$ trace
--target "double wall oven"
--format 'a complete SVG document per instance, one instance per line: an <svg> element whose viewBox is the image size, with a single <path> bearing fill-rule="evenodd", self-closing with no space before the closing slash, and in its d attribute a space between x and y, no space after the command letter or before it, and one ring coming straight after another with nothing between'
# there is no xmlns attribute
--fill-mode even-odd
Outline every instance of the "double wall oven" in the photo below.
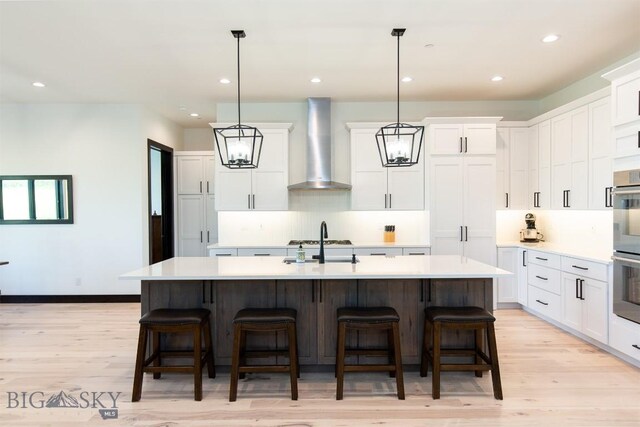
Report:
<svg viewBox="0 0 640 427"><path fill-rule="evenodd" d="M613 292L613 312L619 316L640 324L640 169L625 171L621 171L614 174L613 208L614 224L614 253L613 257L614 263Z"/></svg>

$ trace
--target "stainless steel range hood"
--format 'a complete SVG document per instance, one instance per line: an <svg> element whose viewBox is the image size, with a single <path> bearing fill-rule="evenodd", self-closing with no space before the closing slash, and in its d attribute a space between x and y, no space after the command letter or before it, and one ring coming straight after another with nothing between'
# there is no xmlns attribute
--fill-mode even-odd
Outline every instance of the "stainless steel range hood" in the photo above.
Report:
<svg viewBox="0 0 640 427"><path fill-rule="evenodd" d="M351 185L332 181L331 172L331 98L308 98L308 125L307 138L306 169L307 181L287 186L289 190L349 190L353 187Z"/></svg>

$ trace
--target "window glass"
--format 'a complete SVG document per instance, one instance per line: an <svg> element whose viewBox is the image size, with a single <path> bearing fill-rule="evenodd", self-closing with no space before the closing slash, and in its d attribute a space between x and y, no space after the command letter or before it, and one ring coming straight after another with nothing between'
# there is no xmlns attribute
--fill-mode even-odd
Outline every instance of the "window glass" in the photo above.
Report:
<svg viewBox="0 0 640 427"><path fill-rule="evenodd" d="M43 220L50 219L48 220L58 219L57 186L57 180L34 180L35 204L35 215L37 220Z"/></svg>
<svg viewBox="0 0 640 427"><path fill-rule="evenodd" d="M9 180L5 181L2 181L2 198L4 218L6 220L27 220L30 218L29 213L29 197L28 180Z"/></svg>

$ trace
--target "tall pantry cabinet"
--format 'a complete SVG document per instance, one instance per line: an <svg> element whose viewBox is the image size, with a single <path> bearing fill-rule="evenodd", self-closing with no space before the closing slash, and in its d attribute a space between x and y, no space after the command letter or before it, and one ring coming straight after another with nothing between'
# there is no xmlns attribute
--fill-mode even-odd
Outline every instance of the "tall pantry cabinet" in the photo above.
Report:
<svg viewBox="0 0 640 427"><path fill-rule="evenodd" d="M214 179L215 159L213 151L183 151L174 153L176 177L176 205L177 209L176 222L176 256L207 256L207 245L217 242L217 213L215 209Z"/></svg>
<svg viewBox="0 0 640 427"><path fill-rule="evenodd" d="M496 170L496 124L501 118L491 118L455 119L444 119L450 123L427 123L427 146L429 150L430 219L431 223L431 253L435 255L462 255L496 266L495 206ZM443 129L456 129L456 124L461 131L451 138L453 132L442 132ZM467 129L473 129L473 132L463 132ZM428 119L434 121L439 119Z"/></svg>

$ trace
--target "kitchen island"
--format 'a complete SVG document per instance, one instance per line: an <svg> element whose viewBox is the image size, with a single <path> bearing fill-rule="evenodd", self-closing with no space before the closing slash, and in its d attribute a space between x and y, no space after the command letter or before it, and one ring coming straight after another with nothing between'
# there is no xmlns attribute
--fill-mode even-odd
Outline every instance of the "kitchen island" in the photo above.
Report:
<svg viewBox="0 0 640 427"><path fill-rule="evenodd" d="M238 310L248 307L289 307L298 310L298 333L300 364L305 365L321 365L334 364L337 330L336 310L343 306L392 306L399 312L403 363L419 364L424 313L424 307L439 305L457 306L474 305L493 311L493 279L512 273L461 256L359 256L357 264L329 258L325 265L315 262L285 264L282 257L180 257L171 259L122 275L122 280L141 280L141 310L143 314L155 308L185 308L204 307L212 311L212 334L217 365L229 365L231 360L232 320ZM361 333L351 336L347 345L376 347L386 343L386 337L373 333ZM284 336L267 335L256 338L252 345L273 349L284 342ZM443 345L469 344L473 335L460 331L443 339ZM162 344L170 347L180 347L189 340L177 335L166 340Z"/></svg>

